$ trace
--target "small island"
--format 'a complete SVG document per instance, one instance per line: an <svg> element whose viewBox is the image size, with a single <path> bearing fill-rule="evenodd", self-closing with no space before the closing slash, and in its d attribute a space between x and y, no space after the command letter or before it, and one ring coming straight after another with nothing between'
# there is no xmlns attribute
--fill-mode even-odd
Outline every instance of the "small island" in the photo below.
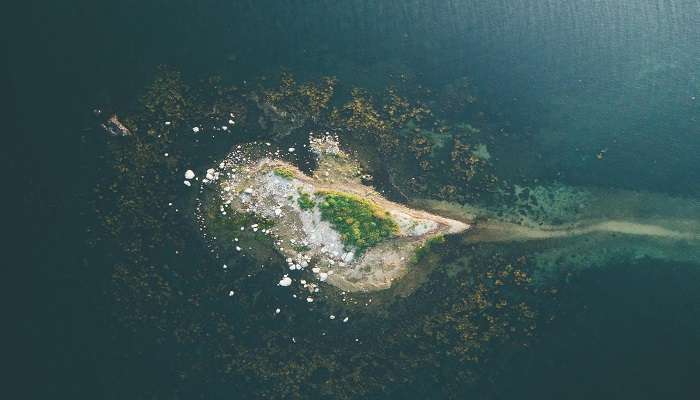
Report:
<svg viewBox="0 0 700 400"><path fill-rule="evenodd" d="M239 229L251 231L271 238L277 252L285 258L290 270L308 270L317 281L328 283L344 291L375 291L389 288L393 282L404 276L422 247L449 234L454 234L467 230L470 226L466 223L411 208L388 200L372 188L361 183L360 169L357 162L339 148L337 138L326 135L319 138L310 138L309 147L317 157L318 165L313 176L308 176L293 165L269 153L257 159L236 151L221 163L218 171L208 171L209 184L216 182L222 204L215 217L241 221ZM280 277L279 285L288 286L294 281L288 274ZM313 289L317 284L308 284Z"/></svg>

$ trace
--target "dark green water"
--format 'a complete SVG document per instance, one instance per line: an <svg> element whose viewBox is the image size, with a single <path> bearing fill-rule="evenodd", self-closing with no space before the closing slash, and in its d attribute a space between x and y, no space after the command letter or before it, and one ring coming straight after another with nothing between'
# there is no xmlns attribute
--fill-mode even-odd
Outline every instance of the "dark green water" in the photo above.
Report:
<svg viewBox="0 0 700 400"><path fill-rule="evenodd" d="M112 261L102 247L87 246L94 226L93 191L107 152L91 111L96 107L123 112L137 108L135 101L162 63L174 67L192 82L216 73L236 83L288 69L301 79L335 74L344 83L379 90L388 84L391 74L407 73L425 87L438 87L465 76L473 83L490 125L508 131L489 148L498 160L497 172L513 179L646 191L697 199L700 195L700 4L696 1L391 1L134 2L24 2L5 26L7 92L12 96L9 111L15 114L5 133L10 139L6 196L20 203L10 219L17 233L9 244L19 252L6 267L24 283L10 292L21 329L14 364L21 398L257 398L257 377L208 377L207 362L223 350L205 345L177 346L146 328L137 330L120 322L121 309L112 292ZM530 347L490 364L474 386L456 386L450 376L460 365L424 366L436 374L398 375L406 381L392 382L387 390L368 394L369 398L696 398L700 387L695 376L700 366L700 269L696 266L650 260L624 261L586 272L562 282L557 299L540 306L558 317L538 330L538 338ZM206 160L212 147L221 155L229 149L213 143L198 155ZM367 321L352 329L396 328ZM303 335L308 316L288 325ZM184 319L206 321L206 306ZM389 368L377 358L376 375ZM285 347L285 357L294 358L294 351ZM193 243L191 253L205 251ZM221 313L221 305L213 303L211 309ZM595 156L606 148L602 161Z"/></svg>

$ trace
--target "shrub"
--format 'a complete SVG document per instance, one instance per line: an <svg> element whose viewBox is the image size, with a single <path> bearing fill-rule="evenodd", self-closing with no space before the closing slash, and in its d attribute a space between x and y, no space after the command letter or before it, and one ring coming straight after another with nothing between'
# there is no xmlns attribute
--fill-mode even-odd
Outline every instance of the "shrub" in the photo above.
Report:
<svg viewBox="0 0 700 400"><path fill-rule="evenodd" d="M315 202L308 193L302 192L300 190L299 194L298 203L299 207L303 210L309 210L315 207L316 203Z"/></svg>

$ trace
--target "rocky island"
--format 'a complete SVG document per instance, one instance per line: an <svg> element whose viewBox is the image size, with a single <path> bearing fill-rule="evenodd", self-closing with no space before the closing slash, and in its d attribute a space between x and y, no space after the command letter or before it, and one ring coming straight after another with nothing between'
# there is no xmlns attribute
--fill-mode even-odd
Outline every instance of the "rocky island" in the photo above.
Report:
<svg viewBox="0 0 700 400"><path fill-rule="evenodd" d="M393 282L405 275L419 248L448 234L454 234L467 230L470 226L466 223L411 208L388 200L372 188L362 184L359 166L350 156L339 148L337 138L327 135L319 138L310 137L310 150L316 155L318 166L310 177L290 163L282 160L271 153L259 158L249 156L243 152L233 152L220 166L219 170L209 169L204 184L216 184L221 203L215 215L210 214L209 218L228 218L236 223L229 224L230 230L265 235L271 239L277 252L285 258L290 271L307 271L309 276L299 281L313 291L318 285L310 280L326 282L344 291L374 291L389 288ZM290 286L294 278L289 273L280 277L279 286ZM239 251L246 251L242 238L233 237Z"/></svg>

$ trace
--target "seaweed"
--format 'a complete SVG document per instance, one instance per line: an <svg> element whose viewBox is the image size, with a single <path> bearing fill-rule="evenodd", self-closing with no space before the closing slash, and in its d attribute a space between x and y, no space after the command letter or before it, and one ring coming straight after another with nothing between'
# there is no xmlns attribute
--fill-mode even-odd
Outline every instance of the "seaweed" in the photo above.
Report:
<svg viewBox="0 0 700 400"><path fill-rule="evenodd" d="M429 239L422 245L416 249L414 254L411 260L414 264L424 259L430 252L434 250L435 246L436 246L445 242L445 238L442 234Z"/></svg>

